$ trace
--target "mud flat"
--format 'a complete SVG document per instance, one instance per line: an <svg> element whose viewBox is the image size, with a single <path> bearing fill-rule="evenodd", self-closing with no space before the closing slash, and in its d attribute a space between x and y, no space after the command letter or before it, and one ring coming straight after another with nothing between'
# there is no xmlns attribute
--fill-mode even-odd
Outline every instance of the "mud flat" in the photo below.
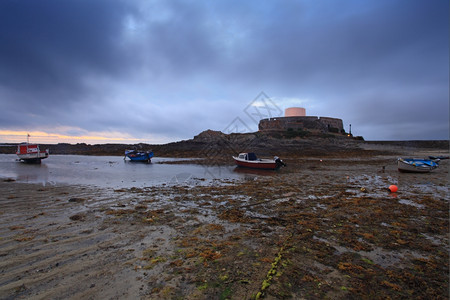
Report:
<svg viewBox="0 0 450 300"><path fill-rule="evenodd" d="M0 182L0 299L279 299L288 298L375 299L396 298L447 299L449 294L449 223L448 160L443 160L439 169L429 174L405 174L397 172L394 155L358 156L347 157L322 158L318 157L300 158L288 161L288 167L275 173L255 173L248 170L243 180L214 180L205 185L203 178L194 178L179 184L127 189L102 189L85 186L44 186L7 181ZM396 194L388 193L387 186L395 184L400 188Z"/></svg>

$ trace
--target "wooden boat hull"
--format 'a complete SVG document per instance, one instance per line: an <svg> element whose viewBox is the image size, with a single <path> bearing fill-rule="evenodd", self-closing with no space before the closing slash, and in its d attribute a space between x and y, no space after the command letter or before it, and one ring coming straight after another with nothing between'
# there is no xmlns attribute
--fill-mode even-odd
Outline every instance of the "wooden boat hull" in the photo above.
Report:
<svg viewBox="0 0 450 300"><path fill-rule="evenodd" d="M22 154L18 154L19 159L25 162L30 163L40 163L42 159L44 159L48 157L50 155L46 152L42 152L38 153Z"/></svg>
<svg viewBox="0 0 450 300"><path fill-rule="evenodd" d="M407 159L399 158L398 161L398 170L401 172L427 173L430 172L435 169L439 166L436 162L432 160L416 159Z"/></svg>
<svg viewBox="0 0 450 300"><path fill-rule="evenodd" d="M128 157L131 161L138 162L150 162L151 160L152 159L147 156L142 156L136 157L128 156Z"/></svg>

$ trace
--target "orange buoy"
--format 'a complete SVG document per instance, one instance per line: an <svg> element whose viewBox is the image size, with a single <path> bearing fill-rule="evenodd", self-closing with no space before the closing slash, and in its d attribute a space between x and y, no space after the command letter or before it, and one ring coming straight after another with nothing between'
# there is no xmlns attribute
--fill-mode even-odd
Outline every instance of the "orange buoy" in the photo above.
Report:
<svg viewBox="0 0 450 300"><path fill-rule="evenodd" d="M390 190L390 192L394 193L398 191L398 187L395 185L390 185L388 189Z"/></svg>

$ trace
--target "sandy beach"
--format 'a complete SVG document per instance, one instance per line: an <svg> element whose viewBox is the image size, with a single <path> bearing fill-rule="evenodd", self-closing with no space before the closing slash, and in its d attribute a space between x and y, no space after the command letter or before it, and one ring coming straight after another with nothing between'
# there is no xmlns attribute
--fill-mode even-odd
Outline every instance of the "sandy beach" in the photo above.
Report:
<svg viewBox="0 0 450 300"><path fill-rule="evenodd" d="M9 180L0 181L0 299L315 299L384 299L388 298L449 299L449 225L448 160L442 160L440 167L429 174L398 173L395 155L390 154L374 156L309 157L287 160L288 166L274 174L248 172L243 180L218 180L205 184L204 178L194 178L176 185L163 185L141 188L119 189L96 188L89 186L48 186L20 183ZM405 154L436 155L428 150L418 151L396 149ZM398 185L398 193L390 193L386 188L392 184Z"/></svg>

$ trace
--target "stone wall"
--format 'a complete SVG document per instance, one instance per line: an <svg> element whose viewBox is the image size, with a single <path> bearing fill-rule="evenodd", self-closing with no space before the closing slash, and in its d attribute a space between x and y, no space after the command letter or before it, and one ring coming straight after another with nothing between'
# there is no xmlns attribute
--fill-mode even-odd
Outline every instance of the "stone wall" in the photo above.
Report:
<svg viewBox="0 0 450 300"><path fill-rule="evenodd" d="M302 129L319 130L324 132L328 132L331 128L335 128L340 132L343 128L343 123L341 119L327 117L307 116L300 117L280 117L264 119L260 120L259 125L259 130L262 131L268 130L275 131L281 130L282 132L291 128L294 130Z"/></svg>
<svg viewBox="0 0 450 300"><path fill-rule="evenodd" d="M324 124L328 126L326 127L336 128L340 131L344 129L343 126L343 122L341 119L328 117L320 117L319 120Z"/></svg>

